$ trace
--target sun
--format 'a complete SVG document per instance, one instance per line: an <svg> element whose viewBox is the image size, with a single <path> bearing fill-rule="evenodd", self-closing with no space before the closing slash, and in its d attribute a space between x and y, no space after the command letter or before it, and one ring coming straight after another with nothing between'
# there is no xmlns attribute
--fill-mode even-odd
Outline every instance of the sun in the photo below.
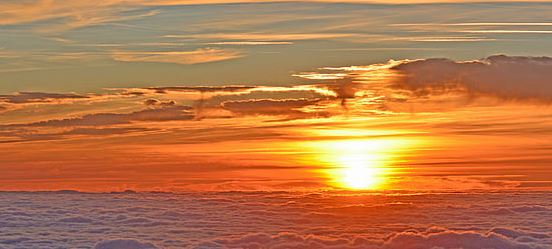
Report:
<svg viewBox="0 0 552 249"><path fill-rule="evenodd" d="M334 187L355 190L375 190L384 189L389 183L391 176L396 173L397 169L396 165L402 152L414 142L404 138L378 138L372 139L368 138L364 139L354 138L356 139L346 139L330 140L307 142L310 149L309 158L311 162L323 166L317 171L324 175L328 180L328 184Z"/></svg>
<svg viewBox="0 0 552 249"><path fill-rule="evenodd" d="M342 185L348 188L355 189L369 189L373 188L382 182L383 170L379 166L376 160L370 155L362 155L343 155L338 158L341 167L339 169L337 173L340 177Z"/></svg>
<svg viewBox="0 0 552 249"><path fill-rule="evenodd" d="M330 142L325 145L327 154L323 155L324 159L333 165L333 169L327 171L333 181L333 185L344 188L353 189L377 189L386 181L386 174L389 170L386 166L390 157L386 152L390 146L390 142L385 140L366 140L339 140Z"/></svg>

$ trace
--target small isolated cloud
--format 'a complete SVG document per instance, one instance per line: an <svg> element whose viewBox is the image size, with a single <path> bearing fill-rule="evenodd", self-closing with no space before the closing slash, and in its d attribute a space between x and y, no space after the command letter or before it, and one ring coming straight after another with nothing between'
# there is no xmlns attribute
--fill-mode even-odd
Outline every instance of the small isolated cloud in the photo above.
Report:
<svg viewBox="0 0 552 249"><path fill-rule="evenodd" d="M160 249L154 245L150 243L142 242L137 240L129 239L115 239L111 240L106 240L102 241L95 245L94 249Z"/></svg>
<svg viewBox="0 0 552 249"><path fill-rule="evenodd" d="M162 106L160 107L167 106L172 106L176 105L176 102L172 100L166 100L164 101L156 99L148 99L144 101L144 104L147 106Z"/></svg>
<svg viewBox="0 0 552 249"><path fill-rule="evenodd" d="M198 64L221 61L239 58L245 56L242 52L231 50L227 50L211 48L205 48L203 49L199 49L192 51L172 51L168 52L138 51L116 51L111 53L111 58L117 61L128 62L147 62L168 63L172 63L186 65Z"/></svg>

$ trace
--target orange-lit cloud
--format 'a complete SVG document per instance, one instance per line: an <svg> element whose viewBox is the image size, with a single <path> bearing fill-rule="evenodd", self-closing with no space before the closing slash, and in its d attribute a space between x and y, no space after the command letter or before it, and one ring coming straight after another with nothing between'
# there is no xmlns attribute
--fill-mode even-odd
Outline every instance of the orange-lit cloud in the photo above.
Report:
<svg viewBox="0 0 552 249"><path fill-rule="evenodd" d="M235 51L210 48L205 49L199 49L194 51L172 52L142 52L116 51L111 54L111 58L117 61L128 62L150 62L171 63L187 65L221 61L239 58L243 56L243 53Z"/></svg>

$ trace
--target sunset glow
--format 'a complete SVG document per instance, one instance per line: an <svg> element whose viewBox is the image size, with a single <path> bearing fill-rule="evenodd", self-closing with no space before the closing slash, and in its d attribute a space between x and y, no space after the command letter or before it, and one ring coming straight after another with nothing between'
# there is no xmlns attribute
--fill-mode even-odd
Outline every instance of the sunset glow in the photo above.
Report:
<svg viewBox="0 0 552 249"><path fill-rule="evenodd" d="M551 1L369 0L272 0L0 0L0 249L184 249L293 249L552 249L552 5Z"/></svg>

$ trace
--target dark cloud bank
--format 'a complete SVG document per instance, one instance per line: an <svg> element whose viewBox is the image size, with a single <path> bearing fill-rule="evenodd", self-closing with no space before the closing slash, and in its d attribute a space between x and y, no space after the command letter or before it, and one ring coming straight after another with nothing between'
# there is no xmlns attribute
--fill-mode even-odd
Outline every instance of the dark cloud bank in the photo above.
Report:
<svg viewBox="0 0 552 249"><path fill-rule="evenodd" d="M541 100L548 101L552 100L552 57L531 57L498 55L479 60L460 62L447 59L428 59L412 61L399 64L390 69L400 73L402 77L395 79L393 87L405 89L421 94L436 94L461 88L472 94L492 95L500 98L518 100Z"/></svg>

